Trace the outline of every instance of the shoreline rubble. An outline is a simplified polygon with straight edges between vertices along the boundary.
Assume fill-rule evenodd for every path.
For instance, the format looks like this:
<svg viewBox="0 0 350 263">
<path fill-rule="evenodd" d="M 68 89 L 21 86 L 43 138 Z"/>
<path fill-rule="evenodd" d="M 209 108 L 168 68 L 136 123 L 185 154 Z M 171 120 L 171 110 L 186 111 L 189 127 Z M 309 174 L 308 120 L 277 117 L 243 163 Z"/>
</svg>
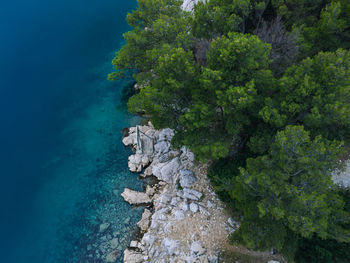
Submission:
<svg viewBox="0 0 350 263">
<path fill-rule="evenodd" d="M 131 155 L 128 160 L 129 171 L 140 173 L 144 168 L 144 172 L 140 177 L 154 176 L 160 181 L 152 187 L 147 186 L 146 192 L 139 192 L 126 188 L 122 195 L 125 201 L 135 205 L 144 204 L 153 204 L 153 212 L 146 207 L 138 224 L 142 235 L 141 240 L 131 242 L 130 246 L 124 252 L 124 263 L 131 263 L 152 262 L 156 263 L 181 262 L 204 262 L 213 263 L 217 262 L 221 243 L 215 241 L 216 236 L 227 241 L 228 235 L 233 232 L 240 225 L 230 226 L 229 221 L 229 216 L 225 214 L 223 206 L 212 189 L 206 176 L 206 166 L 195 161 L 193 153 L 183 146 L 180 150 L 172 148 L 170 142 L 175 133 L 169 128 L 158 131 L 149 123 L 148 125 L 129 128 L 127 136 L 123 138 L 124 145 L 131 147 L 135 150 L 135 154 Z"/>
</svg>

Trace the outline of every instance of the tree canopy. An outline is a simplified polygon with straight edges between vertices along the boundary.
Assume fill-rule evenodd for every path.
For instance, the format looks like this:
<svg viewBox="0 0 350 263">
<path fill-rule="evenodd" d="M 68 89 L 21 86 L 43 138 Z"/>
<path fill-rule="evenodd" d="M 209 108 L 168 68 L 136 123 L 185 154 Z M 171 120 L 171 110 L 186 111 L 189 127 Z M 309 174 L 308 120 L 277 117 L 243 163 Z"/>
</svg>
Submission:
<svg viewBox="0 0 350 263">
<path fill-rule="evenodd" d="M 274 248 L 281 251 L 289 258 L 293 258 L 299 246 L 311 240 L 327 239 L 331 242 L 350 242 L 349 223 L 349 212 L 346 208 L 349 198 L 344 201 L 340 189 L 332 182 L 331 173 L 338 165 L 338 159 L 345 154 L 343 144 L 350 141 L 350 3 L 346 0 L 210 0 L 197 3 L 192 12 L 181 10 L 181 0 L 138 0 L 139 7 L 126 17 L 132 30 L 124 34 L 125 44 L 116 54 L 113 64 L 116 70 L 109 75 L 110 79 L 132 76 L 141 88 L 139 93 L 130 98 L 128 105 L 130 112 L 148 115 L 156 128 L 170 127 L 176 132 L 172 142 L 175 146 L 187 145 L 194 153 L 198 160 L 213 162 L 209 174 L 215 188 L 224 199 L 232 204 L 242 221 L 241 227 L 232 238 L 253 249 L 267 249 Z"/>
</svg>

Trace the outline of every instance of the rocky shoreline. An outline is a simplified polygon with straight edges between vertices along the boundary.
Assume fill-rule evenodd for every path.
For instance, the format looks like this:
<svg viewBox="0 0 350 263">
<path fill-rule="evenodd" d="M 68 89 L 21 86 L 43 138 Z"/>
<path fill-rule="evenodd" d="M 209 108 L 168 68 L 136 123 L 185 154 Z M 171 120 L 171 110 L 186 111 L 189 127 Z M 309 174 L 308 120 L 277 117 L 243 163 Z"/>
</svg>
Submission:
<svg viewBox="0 0 350 263">
<path fill-rule="evenodd" d="M 123 199 L 133 205 L 147 205 L 138 224 L 141 232 L 140 240 L 131 241 L 130 245 L 124 252 L 124 263 L 131 263 L 152 262 L 156 263 L 181 262 L 205 262 L 209 263 L 219 262 L 220 250 L 228 244 L 228 236 L 239 227 L 239 223 L 229 217 L 223 205 L 212 188 L 206 174 L 206 166 L 195 161 L 193 153 L 184 147 L 179 150 L 173 149 L 170 142 L 175 133 L 169 128 L 156 131 L 150 122 L 148 125 L 130 128 L 123 140 L 125 146 L 133 147 L 135 154 L 130 156 L 128 165 L 131 172 L 143 172 L 140 177 L 154 176 L 159 180 L 153 187 L 147 186 L 145 193 L 126 188 L 122 194 Z"/>
</svg>

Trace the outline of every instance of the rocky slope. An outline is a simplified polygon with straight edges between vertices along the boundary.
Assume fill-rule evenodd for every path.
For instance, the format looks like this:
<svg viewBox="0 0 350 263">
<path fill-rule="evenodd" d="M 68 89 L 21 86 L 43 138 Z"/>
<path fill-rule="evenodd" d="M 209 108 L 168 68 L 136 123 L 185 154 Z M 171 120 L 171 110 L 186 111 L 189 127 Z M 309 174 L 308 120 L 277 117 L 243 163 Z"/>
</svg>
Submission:
<svg viewBox="0 0 350 263">
<path fill-rule="evenodd" d="M 218 262 L 220 250 L 228 244 L 228 235 L 238 228 L 239 224 L 229 217 L 222 204 L 211 187 L 206 175 L 206 166 L 195 161 L 193 153 L 184 147 L 179 150 L 172 148 L 170 141 L 174 135 L 171 129 L 157 131 L 150 125 L 130 128 L 128 136 L 124 137 L 123 144 L 135 148 L 135 154 L 129 157 L 129 169 L 134 172 L 140 172 L 144 169 L 142 176 L 154 176 L 160 181 L 152 187 L 148 186 L 145 193 L 136 192 L 126 188 L 122 195 L 125 201 L 135 205 L 142 204 L 150 204 L 150 207 L 146 208 L 138 225 L 143 236 L 139 241 L 132 241 L 129 248 L 124 253 L 124 262 L 131 263 L 152 262 L 156 263 L 181 262 Z"/>
</svg>

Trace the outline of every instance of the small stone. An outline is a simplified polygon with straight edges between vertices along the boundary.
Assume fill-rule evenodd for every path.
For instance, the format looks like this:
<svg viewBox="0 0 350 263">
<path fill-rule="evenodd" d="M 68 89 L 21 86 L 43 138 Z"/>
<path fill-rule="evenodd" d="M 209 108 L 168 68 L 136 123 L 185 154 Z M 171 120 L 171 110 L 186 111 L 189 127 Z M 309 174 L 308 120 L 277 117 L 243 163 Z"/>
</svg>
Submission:
<svg viewBox="0 0 350 263">
<path fill-rule="evenodd" d="M 196 241 L 192 243 L 190 248 L 191 250 L 191 254 L 198 255 L 198 256 L 203 255 L 206 251 L 206 250 L 201 243 L 202 242 Z"/>
<path fill-rule="evenodd" d="M 106 231 L 110 226 L 110 223 L 105 223 L 101 224 L 99 228 L 99 232 L 102 233 Z"/>
<path fill-rule="evenodd" d="M 281 263 L 279 261 L 271 260 L 269 261 L 267 262 L 269 263 Z"/>
<path fill-rule="evenodd" d="M 125 224 L 129 224 L 131 219 L 130 217 L 127 217 L 124 222 Z"/>
<path fill-rule="evenodd" d="M 183 212 L 184 211 L 178 210 L 175 212 L 175 217 L 177 221 L 180 221 L 184 219 L 185 217 L 185 216 Z"/>
<path fill-rule="evenodd" d="M 191 203 L 190 206 L 190 210 L 194 213 L 196 213 L 197 212 L 199 208 L 197 204 L 193 203 Z"/>
<path fill-rule="evenodd" d="M 189 209 L 189 208 L 188 204 L 184 201 L 185 202 L 180 203 L 179 208 L 183 210 L 184 211 L 188 211 Z"/>
</svg>

